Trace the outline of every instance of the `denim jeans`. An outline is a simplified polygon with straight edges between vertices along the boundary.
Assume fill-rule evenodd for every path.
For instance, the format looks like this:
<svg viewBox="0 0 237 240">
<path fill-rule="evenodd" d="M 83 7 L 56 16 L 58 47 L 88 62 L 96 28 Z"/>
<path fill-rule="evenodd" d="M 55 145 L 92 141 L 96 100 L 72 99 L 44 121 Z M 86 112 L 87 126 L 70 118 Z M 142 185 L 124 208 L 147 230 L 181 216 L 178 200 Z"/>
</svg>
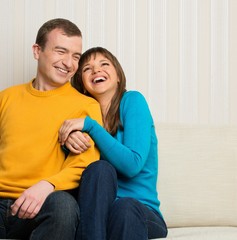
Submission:
<svg viewBox="0 0 237 240">
<path fill-rule="evenodd" d="M 137 200 L 132 198 L 124 198 L 116 199 L 117 191 L 117 175 L 115 170 L 107 161 L 100 160 L 89 165 L 83 173 L 81 180 L 78 198 L 79 208 L 80 206 L 80 225 L 77 237 L 77 240 L 146 240 L 152 238 L 159 238 L 167 236 L 167 227 L 162 217 L 156 212 L 152 210 Z"/>
<path fill-rule="evenodd" d="M 31 219 L 21 219 L 16 216 L 11 215 L 10 207 L 14 201 L 13 199 L 8 199 L 0 198 L 0 239 L 21 239 L 42 240 L 46 239 L 53 240 L 74 240 L 76 232 L 79 222 L 79 208 L 77 203 L 73 197 L 69 193 L 62 191 L 58 191 L 50 194 L 45 201 L 40 211 L 35 218 Z"/>
</svg>

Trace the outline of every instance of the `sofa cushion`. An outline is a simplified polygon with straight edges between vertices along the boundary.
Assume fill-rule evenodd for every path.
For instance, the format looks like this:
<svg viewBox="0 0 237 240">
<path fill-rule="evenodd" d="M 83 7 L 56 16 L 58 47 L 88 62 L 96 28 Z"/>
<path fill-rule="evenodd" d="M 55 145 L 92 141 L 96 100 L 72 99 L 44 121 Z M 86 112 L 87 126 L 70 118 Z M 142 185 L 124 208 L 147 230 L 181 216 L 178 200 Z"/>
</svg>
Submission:
<svg viewBox="0 0 237 240">
<path fill-rule="evenodd" d="M 236 240 L 237 238 L 237 228 L 235 227 L 189 227 L 187 228 L 173 228 L 169 229 L 168 237 L 166 238 L 161 238 L 158 240 L 162 239 L 171 240 L 171 239 L 184 240 Z"/>
<path fill-rule="evenodd" d="M 212 226 L 237 226 L 237 130 L 237 126 L 198 126 L 163 124 L 156 125 L 159 142 L 159 169 L 158 188 L 159 198 L 161 201 L 161 210 L 167 223 L 168 227 Z"/>
</svg>

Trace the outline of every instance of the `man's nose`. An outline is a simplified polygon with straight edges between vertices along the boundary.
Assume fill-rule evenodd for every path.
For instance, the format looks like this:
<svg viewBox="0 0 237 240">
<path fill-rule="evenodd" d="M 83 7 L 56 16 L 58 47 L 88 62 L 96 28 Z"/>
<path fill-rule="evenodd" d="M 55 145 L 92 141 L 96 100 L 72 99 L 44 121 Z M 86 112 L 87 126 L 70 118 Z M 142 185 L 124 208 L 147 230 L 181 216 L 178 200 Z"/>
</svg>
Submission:
<svg viewBox="0 0 237 240">
<path fill-rule="evenodd" d="M 67 55 L 65 55 L 63 59 L 63 63 L 66 67 L 70 68 L 72 66 L 73 62 L 73 58 L 71 56 Z"/>
</svg>

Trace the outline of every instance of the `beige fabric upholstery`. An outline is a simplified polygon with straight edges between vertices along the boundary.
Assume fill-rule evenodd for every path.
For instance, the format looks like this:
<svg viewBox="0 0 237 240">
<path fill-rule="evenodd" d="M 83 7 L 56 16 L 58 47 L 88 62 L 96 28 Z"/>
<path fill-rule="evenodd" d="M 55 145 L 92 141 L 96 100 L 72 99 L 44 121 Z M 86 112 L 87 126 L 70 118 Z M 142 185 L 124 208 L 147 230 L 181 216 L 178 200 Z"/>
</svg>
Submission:
<svg viewBox="0 0 237 240">
<path fill-rule="evenodd" d="M 233 227 L 196 227 L 192 228 L 173 228 L 169 229 L 169 233 L 167 238 L 165 239 L 168 240 L 218 240 L 236 240 L 237 238 L 237 228 Z"/>
<path fill-rule="evenodd" d="M 158 124 L 156 126 L 159 143 L 159 177 L 158 186 L 159 198 L 161 201 L 161 208 L 168 227 L 213 226 L 237 226 L 237 126 L 230 127 L 220 126 L 222 127 L 204 126 L 174 125 Z M 220 239 L 217 232 L 216 237 L 207 239 Z M 237 238 L 237 233 L 234 227 L 235 240 Z M 182 238 L 176 239 L 201 239 L 199 238 Z M 223 240 L 233 238 L 224 237 Z M 186 233 L 191 229 L 187 228 Z"/>
</svg>

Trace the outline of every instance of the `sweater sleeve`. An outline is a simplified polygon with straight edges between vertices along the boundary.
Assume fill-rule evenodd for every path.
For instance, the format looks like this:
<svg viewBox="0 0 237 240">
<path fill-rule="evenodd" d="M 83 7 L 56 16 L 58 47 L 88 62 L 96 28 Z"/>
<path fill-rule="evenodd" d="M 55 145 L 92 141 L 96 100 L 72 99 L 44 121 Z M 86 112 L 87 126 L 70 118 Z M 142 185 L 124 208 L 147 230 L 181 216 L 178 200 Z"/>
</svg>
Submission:
<svg viewBox="0 0 237 240">
<path fill-rule="evenodd" d="M 85 120 L 83 131 L 88 132 L 95 142 L 101 152 L 106 159 L 108 161 L 114 166 L 119 173 L 129 178 L 133 177 L 139 173 L 143 167 L 147 159 L 150 147 L 151 129 L 153 126 L 153 121 L 145 98 L 139 92 L 133 91 L 125 93 L 120 105 L 120 116 L 123 127 L 123 134 L 117 139 L 113 137 L 102 127 L 94 120 L 88 117 Z"/>
<path fill-rule="evenodd" d="M 44 180 L 46 180 L 50 182 L 54 185 L 56 190 L 72 189 L 73 188 L 77 187 L 82 174 L 82 173 L 89 164 L 95 161 L 99 160 L 100 156 L 99 150 L 97 148 L 93 140 L 90 141 L 91 146 L 88 150 L 80 154 L 76 154 L 70 153 L 69 154 L 66 158 L 62 167 L 62 170 L 58 173 Z M 91 116 L 89 117 L 96 119 L 97 123 L 99 124 L 97 125 L 102 124 L 102 120 L 101 111 L 98 103 L 94 104 L 91 104 L 87 106 L 86 111 L 81 115 L 84 116 Z"/>
</svg>

